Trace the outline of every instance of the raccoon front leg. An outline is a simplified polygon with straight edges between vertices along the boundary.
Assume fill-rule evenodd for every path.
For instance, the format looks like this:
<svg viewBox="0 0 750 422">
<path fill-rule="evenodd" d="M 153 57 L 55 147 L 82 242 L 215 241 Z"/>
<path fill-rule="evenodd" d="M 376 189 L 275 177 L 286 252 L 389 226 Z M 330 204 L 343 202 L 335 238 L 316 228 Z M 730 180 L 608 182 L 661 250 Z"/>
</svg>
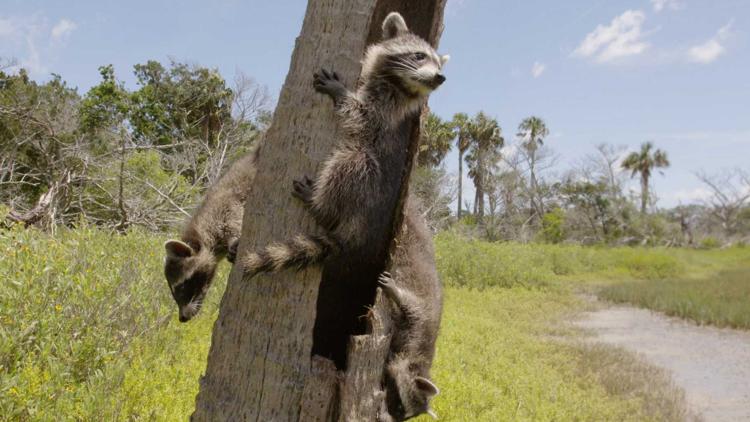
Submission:
<svg viewBox="0 0 750 422">
<path fill-rule="evenodd" d="M 293 188 L 292 195 L 296 198 L 303 202 L 306 208 L 318 225 L 330 231 L 334 230 L 339 222 L 332 216 L 326 215 L 315 206 L 313 198 L 314 194 L 314 181 L 307 176 L 305 176 L 301 179 L 293 180 Z"/>
<path fill-rule="evenodd" d="M 396 283 L 389 272 L 383 272 L 379 277 L 378 282 L 384 293 L 387 297 L 393 301 L 395 305 L 399 308 L 408 325 L 413 325 L 415 318 L 414 310 L 420 309 L 421 300 L 410 291 L 397 287 Z"/>
<path fill-rule="evenodd" d="M 340 81 L 338 74 L 335 72 L 322 69 L 320 71 L 314 74 L 313 86 L 317 92 L 330 96 L 334 102 L 334 106 L 340 105 L 345 98 L 349 96 L 349 92 L 346 88 Z"/>
</svg>

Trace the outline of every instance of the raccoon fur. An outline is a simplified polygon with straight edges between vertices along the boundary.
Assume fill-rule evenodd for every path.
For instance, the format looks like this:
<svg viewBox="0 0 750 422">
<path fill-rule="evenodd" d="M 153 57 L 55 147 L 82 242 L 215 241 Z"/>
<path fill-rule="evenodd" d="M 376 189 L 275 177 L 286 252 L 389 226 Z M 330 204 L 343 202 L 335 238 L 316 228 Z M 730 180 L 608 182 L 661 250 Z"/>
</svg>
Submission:
<svg viewBox="0 0 750 422">
<path fill-rule="evenodd" d="M 436 417 L 429 405 L 431 399 L 440 391 L 430 379 L 430 371 L 435 353 L 435 346 L 441 318 L 443 297 L 441 285 L 436 271 L 435 256 L 430 232 L 413 199 L 409 197 L 405 205 L 404 226 L 392 258 L 392 273 L 383 273 L 379 280 L 382 291 L 391 304 L 391 312 L 394 329 L 383 379 L 382 403 L 378 417 L 378 422 L 402 421 L 426 413 Z"/>
<path fill-rule="evenodd" d="M 172 295 L 179 308 L 179 321 L 186 322 L 198 313 L 212 281 L 219 261 L 226 256 L 233 263 L 240 234 L 245 201 L 248 195 L 248 188 L 253 182 L 256 173 L 257 145 L 249 153 L 237 160 L 215 184 L 209 188 L 203 201 L 185 225 L 180 240 L 168 240 L 165 245 L 166 254 L 164 272 Z"/>
<path fill-rule="evenodd" d="M 394 209 L 399 195 L 398 187 L 407 146 L 403 139 L 403 131 L 410 118 L 417 115 L 427 96 L 446 80 L 440 70 L 449 57 L 439 56 L 427 42 L 410 32 L 400 14 L 393 12 L 383 22 L 383 40 L 367 48 L 357 91 L 352 92 L 346 89 L 335 72 L 322 70 L 314 75 L 314 89 L 331 97 L 343 131 L 343 137 L 314 181 L 307 177 L 293 182 L 293 194 L 306 205 L 314 219 L 326 232 L 322 235 L 314 236 L 301 234 L 284 243 L 273 244 L 243 257 L 243 266 L 246 275 L 292 268 L 300 269 L 310 265 L 320 264 L 333 255 L 346 255 L 350 263 L 360 259 L 374 261 L 380 259 L 388 244 L 392 217 L 382 211 Z"/>
</svg>

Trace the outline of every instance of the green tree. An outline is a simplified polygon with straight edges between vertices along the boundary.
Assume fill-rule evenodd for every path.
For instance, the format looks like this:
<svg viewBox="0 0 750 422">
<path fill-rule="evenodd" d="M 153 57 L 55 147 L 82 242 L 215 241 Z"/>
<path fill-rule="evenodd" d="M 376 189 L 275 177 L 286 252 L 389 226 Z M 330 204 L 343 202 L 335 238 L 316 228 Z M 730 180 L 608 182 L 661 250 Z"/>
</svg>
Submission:
<svg viewBox="0 0 750 422">
<path fill-rule="evenodd" d="M 540 197 L 539 184 L 537 178 L 537 170 L 538 152 L 544 143 L 544 138 L 548 137 L 549 131 L 543 119 L 535 116 L 532 116 L 525 119 L 520 123 L 518 136 L 522 141 L 522 146 L 528 160 L 530 179 L 530 206 L 534 213 L 540 218 L 544 213 L 543 205 Z"/>
<path fill-rule="evenodd" d="M 591 231 L 592 235 L 599 239 L 609 240 L 613 231 L 615 223 L 612 214 L 611 205 L 611 201 L 608 197 L 609 187 L 605 181 L 601 181 L 594 183 L 587 181 L 575 181 L 569 180 L 560 184 L 557 188 L 563 200 L 570 208 L 571 212 L 582 216 L 585 220 Z"/>
<path fill-rule="evenodd" d="M 469 175 L 474 183 L 476 190 L 474 209 L 477 217 L 481 222 L 484 215 L 484 199 L 488 182 L 495 169 L 500 158 L 500 151 L 504 144 L 504 139 L 501 133 L 501 129 L 496 119 L 490 117 L 480 111 L 471 121 L 469 125 L 469 132 L 471 141 L 466 159 L 469 166 Z"/>
<path fill-rule="evenodd" d="M 463 113 L 455 113 L 451 122 L 457 136 L 457 143 L 459 163 L 458 164 L 458 192 L 457 219 L 461 219 L 462 203 L 462 190 L 463 170 L 464 156 L 470 144 L 471 140 L 469 129 L 470 125 L 470 120 L 467 114 Z"/>
<path fill-rule="evenodd" d="M 452 142 L 455 135 L 451 122 L 445 122 L 440 117 L 433 113 L 429 113 L 423 124 L 422 130 L 420 134 L 420 147 L 418 157 L 418 165 L 421 167 L 429 166 L 434 167 L 439 165 L 443 160 L 452 147 Z"/>
<path fill-rule="evenodd" d="M 134 135 L 137 140 L 147 139 L 158 145 L 166 145 L 174 143 L 175 139 L 197 139 L 210 146 L 214 145 L 222 134 L 222 130 L 231 120 L 233 93 L 217 70 L 172 61 L 168 70 L 161 63 L 154 61 L 134 65 L 134 72 L 140 88 L 132 94 L 133 107 L 130 118 L 133 127 Z"/>
<path fill-rule="evenodd" d="M 647 213 L 647 207 L 649 199 L 649 181 L 653 168 L 667 168 L 670 164 L 666 152 L 659 149 L 652 151 L 654 145 L 650 142 L 646 142 L 641 145 L 641 150 L 637 152 L 633 152 L 626 157 L 622 163 L 622 168 L 631 171 L 631 177 L 635 177 L 636 174 L 640 174 L 641 184 L 641 214 Z"/>
</svg>

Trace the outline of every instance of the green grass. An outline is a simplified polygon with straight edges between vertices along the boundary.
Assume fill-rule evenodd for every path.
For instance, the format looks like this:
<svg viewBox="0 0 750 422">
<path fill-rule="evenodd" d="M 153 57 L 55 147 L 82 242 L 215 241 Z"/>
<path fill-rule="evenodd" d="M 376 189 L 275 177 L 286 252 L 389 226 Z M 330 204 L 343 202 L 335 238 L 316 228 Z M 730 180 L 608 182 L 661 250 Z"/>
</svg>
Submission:
<svg viewBox="0 0 750 422">
<path fill-rule="evenodd" d="M 152 234 L 134 232 L 124 236 L 112 235 L 95 229 L 61 230 L 54 236 L 31 230 L 0 230 L 0 378 L 0 420 L 36 420 L 45 421 L 70 420 L 101 420 L 105 416 L 146 414 L 132 402 L 145 400 L 144 392 L 154 392 L 158 378 L 151 375 L 150 384 L 133 385 L 131 381 L 141 360 L 171 359 L 175 371 L 184 371 L 186 367 L 198 368 L 190 374 L 202 372 L 204 361 L 187 359 L 193 347 L 205 358 L 210 320 L 195 325 L 192 340 L 189 332 L 177 328 L 175 309 L 162 274 L 163 239 Z M 151 403 L 154 410 L 174 401 L 174 397 L 160 393 L 152 396 L 163 403 Z M 166 392 L 185 390 L 183 382 Z M 194 387 L 185 399 L 192 403 Z M 217 279 L 224 280 L 227 273 L 221 273 Z M 197 385 L 197 376 L 188 380 Z M 214 297 L 221 293 L 220 288 L 213 292 Z"/>
<path fill-rule="evenodd" d="M 605 286 L 599 292 L 600 296 L 610 301 L 631 303 L 638 306 L 663 312 L 667 314 L 691 320 L 701 324 L 711 324 L 717 326 L 750 329 L 750 266 L 716 272 L 710 276 L 702 278 L 678 278 L 654 281 L 622 282 Z"/>
<path fill-rule="evenodd" d="M 609 390 L 611 383 L 599 377 L 600 371 L 587 369 L 592 356 L 587 347 L 577 343 L 570 344 L 555 339 L 560 333 L 550 329 L 582 305 L 565 291 L 515 288 L 508 289 L 490 289 L 485 291 L 450 288 L 446 293 L 446 305 L 433 376 L 444 393 L 435 399 L 434 406 L 442 421 L 601 421 L 680 420 L 669 415 L 684 415 L 683 398 L 672 390 L 644 389 L 642 384 L 665 383 L 663 374 L 644 374 L 643 383 Z M 600 365 L 611 373 L 619 372 L 616 365 Z M 652 406 L 653 402 L 666 402 L 670 406 Z M 631 370 L 637 365 L 631 364 L 625 370 Z"/>
<path fill-rule="evenodd" d="M 0 231 L 0 420 L 41 421 L 76 420 L 168 421 L 186 420 L 193 409 L 198 380 L 204 369 L 212 328 L 228 267 L 223 266 L 201 315 L 189 324 L 180 324 L 162 274 L 162 236 L 140 232 L 120 236 L 85 227 L 75 230 L 61 230 L 53 236 L 33 230 Z M 611 381 L 633 372 L 634 360 L 607 358 L 608 354 L 590 350 L 576 342 L 577 334 L 560 325 L 583 306 L 574 295 L 580 280 L 617 282 L 640 279 L 655 285 L 666 279 L 682 279 L 683 284 L 748 259 L 750 250 L 700 251 L 630 248 L 591 248 L 561 245 L 492 244 L 462 239 L 453 233 L 442 233 L 436 240 L 439 270 L 446 287 L 446 302 L 434 376 L 443 393 L 434 401 L 442 420 L 670 420 L 681 411 L 680 398 L 667 387 L 650 389 L 635 381 L 623 386 Z M 646 385 L 660 386 L 659 375 L 643 369 L 635 379 L 647 379 Z"/>
<path fill-rule="evenodd" d="M 660 279 L 681 274 L 686 270 L 686 261 L 669 249 L 649 248 L 628 248 L 586 247 L 574 245 L 492 243 L 474 240 L 465 240 L 458 235 L 445 231 L 436 237 L 437 263 L 444 284 L 448 286 L 477 288 L 522 286 L 527 287 L 538 287 L 561 281 L 612 279 Z"/>
</svg>

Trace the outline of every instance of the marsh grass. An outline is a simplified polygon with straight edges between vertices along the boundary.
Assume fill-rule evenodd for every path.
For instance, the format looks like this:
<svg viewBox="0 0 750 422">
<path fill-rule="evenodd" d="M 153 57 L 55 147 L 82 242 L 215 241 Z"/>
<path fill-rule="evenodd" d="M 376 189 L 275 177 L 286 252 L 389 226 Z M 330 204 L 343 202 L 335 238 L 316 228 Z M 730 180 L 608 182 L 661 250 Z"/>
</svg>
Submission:
<svg viewBox="0 0 750 422">
<path fill-rule="evenodd" d="M 433 376 L 444 392 L 435 399 L 434 406 L 441 420 L 452 421 L 612 421 L 681 420 L 662 416 L 686 414 L 679 390 L 673 388 L 663 374 L 644 371 L 633 373 L 635 359 L 626 362 L 621 354 L 614 355 L 600 349 L 593 350 L 578 341 L 560 341 L 560 337 L 571 336 L 570 330 L 551 329 L 581 305 L 572 295 L 558 291 L 515 287 L 510 289 L 490 289 L 486 290 L 448 289 L 444 317 Z M 617 377 L 645 377 L 640 381 L 614 388 Z"/>
<path fill-rule="evenodd" d="M 579 375 L 585 379 L 592 379 L 598 384 L 602 386 L 608 395 L 625 398 L 630 398 L 639 402 L 642 414 L 648 419 L 668 422 L 701 421 L 700 417 L 689 412 L 685 399 L 684 391 L 674 384 L 669 371 L 646 363 L 641 357 L 621 348 L 599 343 L 582 343 L 574 348 Z"/>
<path fill-rule="evenodd" d="M 672 278 L 661 280 L 619 282 L 602 287 L 598 294 L 603 298 L 618 303 L 627 302 L 637 306 L 654 310 L 693 321 L 700 324 L 709 324 L 721 327 L 750 329 L 750 263 L 744 267 L 723 270 L 702 278 Z"/>
<path fill-rule="evenodd" d="M 204 370 L 213 325 L 229 267 L 223 265 L 201 314 L 188 324 L 180 324 L 162 274 L 163 236 L 135 231 L 122 236 L 82 226 L 75 230 L 61 229 L 53 236 L 33 230 L 0 230 L 0 421 L 120 420 L 125 421 L 165 421 L 186 420 L 192 411 L 199 378 Z M 665 278 L 693 276 L 699 268 L 714 269 L 744 260 L 746 256 L 732 251 L 678 251 L 658 249 L 592 248 L 564 245 L 525 245 L 469 241 L 447 232 L 436 237 L 439 270 L 446 287 L 446 301 L 434 377 L 443 392 L 434 402 L 442 421 L 551 420 L 659 420 L 645 404 L 661 407 L 662 399 L 646 400 L 652 396 L 612 389 L 602 371 L 615 372 L 616 365 L 589 365 L 590 355 L 556 337 L 573 337 L 577 334 L 560 328 L 559 323 L 585 306 L 574 296 L 580 280 L 608 280 L 613 284 L 624 279 L 660 280 Z"/>
</svg>

